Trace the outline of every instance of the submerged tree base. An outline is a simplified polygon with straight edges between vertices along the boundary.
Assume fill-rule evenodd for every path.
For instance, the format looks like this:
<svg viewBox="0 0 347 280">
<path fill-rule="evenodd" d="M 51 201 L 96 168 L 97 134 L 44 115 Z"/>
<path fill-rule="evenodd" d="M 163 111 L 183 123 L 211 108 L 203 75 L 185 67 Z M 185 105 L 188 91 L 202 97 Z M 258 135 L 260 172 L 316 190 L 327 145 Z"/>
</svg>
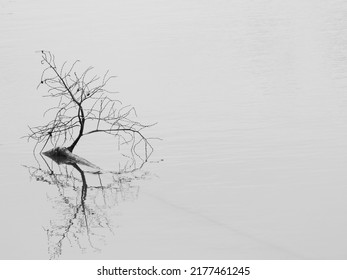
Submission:
<svg viewBox="0 0 347 280">
<path fill-rule="evenodd" d="M 58 164 L 68 164 L 72 165 L 75 164 L 79 164 L 87 166 L 97 170 L 101 171 L 101 168 L 97 166 L 85 159 L 74 154 L 70 152 L 68 148 L 64 147 L 57 147 L 50 150 L 43 152 L 44 155 L 50 158 Z"/>
</svg>

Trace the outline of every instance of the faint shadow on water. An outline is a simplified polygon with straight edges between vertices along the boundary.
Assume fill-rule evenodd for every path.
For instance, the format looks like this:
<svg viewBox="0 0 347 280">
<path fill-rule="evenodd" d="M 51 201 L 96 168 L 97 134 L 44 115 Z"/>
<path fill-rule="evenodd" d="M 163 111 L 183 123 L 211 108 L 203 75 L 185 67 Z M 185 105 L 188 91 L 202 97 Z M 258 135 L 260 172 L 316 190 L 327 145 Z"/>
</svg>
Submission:
<svg viewBox="0 0 347 280">
<path fill-rule="evenodd" d="M 47 195 L 55 212 L 49 222 L 48 228 L 43 228 L 47 233 L 49 259 L 57 259 L 62 255 L 65 247 L 67 246 L 80 249 L 82 253 L 87 252 L 100 252 L 106 244 L 107 236 L 116 235 L 115 229 L 118 227 L 114 223 L 114 219 L 110 218 L 121 201 L 136 200 L 139 194 L 139 188 L 137 182 L 146 178 L 149 174 L 140 170 L 124 173 L 101 172 L 93 170 L 89 170 L 74 162 L 63 162 L 59 159 L 52 158 L 50 166 L 42 156 L 43 162 L 47 163 L 44 169 L 38 162 L 38 166 L 25 166 L 28 170 L 31 178 L 49 185 L 56 186 L 56 190 L 53 195 Z"/>
</svg>

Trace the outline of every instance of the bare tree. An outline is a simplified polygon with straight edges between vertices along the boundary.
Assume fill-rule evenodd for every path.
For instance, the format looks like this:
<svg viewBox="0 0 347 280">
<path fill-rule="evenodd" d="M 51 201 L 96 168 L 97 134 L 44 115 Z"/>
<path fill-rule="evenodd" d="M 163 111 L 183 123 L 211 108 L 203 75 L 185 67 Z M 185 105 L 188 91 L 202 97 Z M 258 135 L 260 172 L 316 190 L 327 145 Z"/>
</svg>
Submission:
<svg viewBox="0 0 347 280">
<path fill-rule="evenodd" d="M 39 148 L 41 153 L 49 143 L 55 148 L 48 152 L 60 153 L 65 150 L 71 154 L 82 137 L 92 134 L 99 133 L 105 133 L 117 138 L 120 144 L 129 144 L 132 158 L 139 158 L 145 163 L 152 153 L 153 148 L 143 133 L 143 129 L 153 125 L 145 125 L 133 120 L 137 117 L 135 109 L 129 106 L 123 106 L 119 100 L 112 98 L 115 93 L 107 90 L 106 85 L 115 76 L 109 76 L 108 72 L 102 77 L 91 75 L 93 67 L 89 67 L 85 70 L 79 73 L 76 70 L 77 61 L 69 65 L 66 61 L 59 68 L 56 63 L 55 57 L 50 51 L 41 51 L 42 58 L 41 62 L 45 68 L 42 73 L 40 82 L 38 87 L 45 86 L 48 90 L 45 96 L 57 99 L 57 105 L 45 111 L 44 116 L 50 115 L 54 116 L 47 124 L 40 126 L 29 127 L 30 132 L 26 137 L 30 140 L 36 141 L 34 152 Z"/>
</svg>

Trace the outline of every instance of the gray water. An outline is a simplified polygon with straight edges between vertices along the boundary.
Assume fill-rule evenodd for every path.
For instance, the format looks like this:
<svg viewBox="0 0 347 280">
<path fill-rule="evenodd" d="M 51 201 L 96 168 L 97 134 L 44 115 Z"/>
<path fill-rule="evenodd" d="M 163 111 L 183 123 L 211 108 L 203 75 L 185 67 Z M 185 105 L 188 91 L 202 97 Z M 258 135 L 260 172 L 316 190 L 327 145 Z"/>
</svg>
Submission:
<svg viewBox="0 0 347 280">
<path fill-rule="evenodd" d="M 0 259 L 7 259 L 343 259 L 347 258 L 347 171 L 347 2 L 338 0 L 286 1 L 275 0 L 257 1 L 248 0 L 188 1 L 110 1 L 48 1 L 0 0 L 0 89 L 1 93 L 0 114 L 1 133 L 0 144 L 0 223 Z M 81 201 L 81 183 L 58 185 L 42 180 L 44 174 L 29 176 L 38 166 L 32 154 L 34 143 L 19 138 L 29 133 L 27 126 L 44 124 L 43 112 L 52 105 L 52 100 L 43 97 L 44 89 L 36 90 L 42 70 L 38 50 L 48 50 L 55 54 L 58 63 L 79 59 L 84 67 L 92 65 L 100 76 L 107 70 L 118 77 L 112 82 L 112 90 L 117 91 L 120 100 L 135 107 L 140 121 L 159 124 L 147 130 L 147 136 L 162 138 L 151 142 L 155 149 L 150 162 L 137 174 L 124 175 L 124 184 L 117 183 L 107 174 L 102 178 L 105 189 L 89 187 L 85 204 L 89 210 L 87 217 L 74 212 Z M 118 151 L 115 143 L 102 137 L 82 140 L 74 152 L 105 169 L 115 169 Z M 88 185 L 100 186 L 98 176 L 87 174 Z"/>
</svg>

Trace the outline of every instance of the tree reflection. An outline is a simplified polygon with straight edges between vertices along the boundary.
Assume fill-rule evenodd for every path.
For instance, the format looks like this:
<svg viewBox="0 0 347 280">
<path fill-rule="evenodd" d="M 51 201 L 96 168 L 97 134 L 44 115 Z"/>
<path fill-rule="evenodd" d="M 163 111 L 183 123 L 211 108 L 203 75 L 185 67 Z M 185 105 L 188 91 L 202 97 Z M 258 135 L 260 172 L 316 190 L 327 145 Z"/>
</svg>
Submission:
<svg viewBox="0 0 347 280">
<path fill-rule="evenodd" d="M 101 251 L 102 247 L 106 245 L 106 238 L 110 235 L 115 235 L 114 230 L 117 226 L 111 223 L 115 220 L 109 217 L 117 215 L 115 206 L 125 200 L 135 200 L 138 196 L 139 188 L 136 184 L 140 179 L 144 179 L 148 174 L 139 170 L 126 173 L 115 173 L 111 172 L 103 173 L 99 171 L 83 169 L 76 163 L 56 160 L 54 158 L 50 166 L 45 160 L 47 168 L 41 168 L 41 166 L 26 166 L 32 179 L 56 186 L 57 193 L 48 197 L 52 203 L 55 216 L 50 222 L 46 229 L 48 240 L 48 251 L 50 259 L 57 259 L 62 255 L 63 249 L 68 247 L 79 248 L 82 252 Z"/>
</svg>

